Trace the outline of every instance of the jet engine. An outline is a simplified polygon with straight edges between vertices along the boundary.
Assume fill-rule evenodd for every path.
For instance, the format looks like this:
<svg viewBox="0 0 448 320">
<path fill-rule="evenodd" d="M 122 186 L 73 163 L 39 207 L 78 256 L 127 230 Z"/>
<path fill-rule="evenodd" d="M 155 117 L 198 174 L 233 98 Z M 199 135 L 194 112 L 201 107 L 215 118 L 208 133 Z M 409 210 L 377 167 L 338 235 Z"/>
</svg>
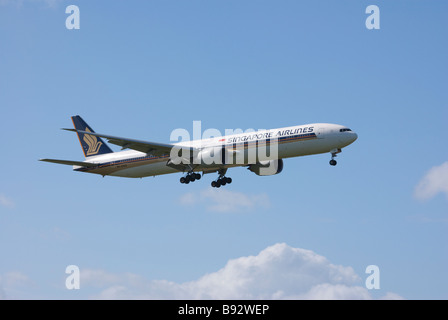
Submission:
<svg viewBox="0 0 448 320">
<path fill-rule="evenodd" d="M 278 174 L 283 171 L 283 162 L 282 158 L 277 160 L 271 160 L 261 161 L 255 164 L 251 164 L 248 168 L 248 170 L 249 170 L 260 176 L 266 176 Z"/>
</svg>

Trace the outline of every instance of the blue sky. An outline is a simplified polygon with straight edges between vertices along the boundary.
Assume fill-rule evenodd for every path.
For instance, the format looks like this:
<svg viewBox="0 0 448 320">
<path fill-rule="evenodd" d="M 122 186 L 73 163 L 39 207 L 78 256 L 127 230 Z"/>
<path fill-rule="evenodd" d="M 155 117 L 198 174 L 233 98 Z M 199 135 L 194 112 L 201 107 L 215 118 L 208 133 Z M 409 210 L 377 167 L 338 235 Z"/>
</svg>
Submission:
<svg viewBox="0 0 448 320">
<path fill-rule="evenodd" d="M 13 299 L 160 298 L 366 298 L 447 299 L 448 239 L 448 162 L 446 123 L 448 116 L 448 30 L 446 26 L 447 1 L 125 1 L 0 0 L 0 95 L 2 147 L 0 190 L 0 298 Z M 84 160 L 78 140 L 72 133 L 58 129 L 71 126 L 70 116 L 80 114 L 97 132 L 145 140 L 168 142 L 171 132 L 178 127 L 192 131 L 193 121 L 201 120 L 203 129 L 274 128 L 317 122 L 345 124 L 358 133 L 359 139 L 338 156 L 338 167 L 328 166 L 330 154 L 287 159 L 282 174 L 261 178 L 241 167 L 228 172 L 235 182 L 218 190 L 210 188 L 214 173 L 188 186 L 178 183 L 181 174 L 139 179 L 112 178 L 73 172 L 70 167 L 36 161 L 41 158 Z M 80 290 L 65 289 L 65 267 L 73 264 L 80 267 Z M 381 289 L 368 291 L 364 285 L 367 265 L 379 266 Z M 65 8 L 72 3 L 80 7 L 80 30 L 67 30 Z M 367 30 L 365 8 L 372 3 L 380 8 L 380 30 Z"/>
</svg>

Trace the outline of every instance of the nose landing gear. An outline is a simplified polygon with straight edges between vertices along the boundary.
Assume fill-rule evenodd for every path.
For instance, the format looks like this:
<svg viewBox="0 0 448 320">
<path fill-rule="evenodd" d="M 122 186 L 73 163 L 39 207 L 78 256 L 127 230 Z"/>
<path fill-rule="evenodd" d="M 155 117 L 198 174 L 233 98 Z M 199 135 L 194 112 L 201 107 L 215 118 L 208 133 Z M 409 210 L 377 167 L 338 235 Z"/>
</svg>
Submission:
<svg viewBox="0 0 448 320">
<path fill-rule="evenodd" d="M 331 152 L 331 157 L 332 155 L 330 162 L 329 160 L 329 164 L 332 166 L 336 166 L 337 165 L 337 161 L 333 159 L 338 156 L 336 155 L 341 152 L 341 149 L 333 149 Z"/>
</svg>

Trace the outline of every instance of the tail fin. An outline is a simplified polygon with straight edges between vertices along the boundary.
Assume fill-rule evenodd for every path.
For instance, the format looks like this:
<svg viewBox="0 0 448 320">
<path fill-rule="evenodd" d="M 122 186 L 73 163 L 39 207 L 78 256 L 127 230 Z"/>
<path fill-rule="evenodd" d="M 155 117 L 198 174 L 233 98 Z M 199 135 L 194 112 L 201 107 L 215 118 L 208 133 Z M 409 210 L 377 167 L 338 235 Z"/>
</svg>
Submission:
<svg viewBox="0 0 448 320">
<path fill-rule="evenodd" d="M 77 132 L 78 137 L 82 147 L 85 157 L 93 156 L 102 154 L 113 153 L 113 152 L 104 142 L 101 138 L 91 135 L 81 133 Z M 94 132 L 90 126 L 78 115 L 71 117 L 75 129 L 88 132 Z"/>
</svg>

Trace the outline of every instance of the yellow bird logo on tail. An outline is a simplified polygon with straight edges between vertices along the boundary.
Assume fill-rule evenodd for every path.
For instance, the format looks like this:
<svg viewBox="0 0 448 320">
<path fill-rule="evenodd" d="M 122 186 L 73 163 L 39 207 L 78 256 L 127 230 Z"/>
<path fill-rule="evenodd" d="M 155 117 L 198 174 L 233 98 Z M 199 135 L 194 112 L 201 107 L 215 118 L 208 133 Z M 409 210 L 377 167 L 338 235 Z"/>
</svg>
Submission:
<svg viewBox="0 0 448 320">
<path fill-rule="evenodd" d="M 96 136 L 88 135 L 89 134 L 84 134 L 83 140 L 88 146 L 88 150 L 86 151 L 86 155 L 88 156 L 97 154 L 102 144 L 102 142 L 98 140 Z M 84 130 L 87 132 L 92 132 L 87 128 Z"/>
</svg>

